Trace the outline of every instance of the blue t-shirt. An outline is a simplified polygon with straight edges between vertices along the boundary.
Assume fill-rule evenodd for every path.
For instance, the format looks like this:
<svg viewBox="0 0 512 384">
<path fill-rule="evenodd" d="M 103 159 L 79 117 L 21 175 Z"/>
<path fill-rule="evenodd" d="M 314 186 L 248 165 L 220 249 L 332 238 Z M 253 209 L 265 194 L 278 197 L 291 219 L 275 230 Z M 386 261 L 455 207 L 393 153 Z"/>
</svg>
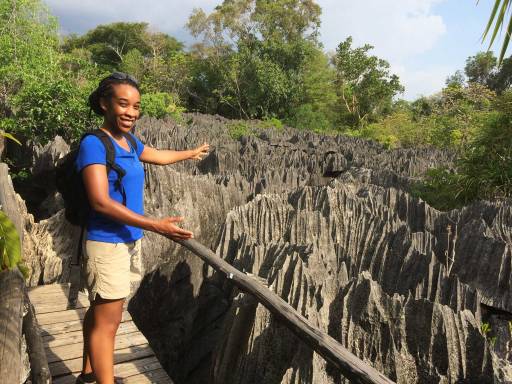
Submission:
<svg viewBox="0 0 512 384">
<path fill-rule="evenodd" d="M 127 172 L 122 181 L 126 195 L 126 207 L 142 216 L 143 209 L 144 169 L 139 159 L 145 145 L 132 135 L 137 143 L 136 151 L 128 141 L 130 152 L 123 148 L 111 138 L 115 149 L 115 162 Z M 134 241 L 143 237 L 143 229 L 127 225 L 113 220 L 91 209 L 87 224 L 87 239 L 92 240 L 111 243 L 125 243 Z M 76 160 L 76 164 L 78 171 L 91 164 L 106 164 L 106 150 L 100 139 L 93 135 L 88 135 L 81 142 Z M 118 178 L 117 173 L 111 169 L 108 174 L 109 194 L 112 199 L 122 204 L 123 200 L 122 193 L 114 184 Z"/>
</svg>

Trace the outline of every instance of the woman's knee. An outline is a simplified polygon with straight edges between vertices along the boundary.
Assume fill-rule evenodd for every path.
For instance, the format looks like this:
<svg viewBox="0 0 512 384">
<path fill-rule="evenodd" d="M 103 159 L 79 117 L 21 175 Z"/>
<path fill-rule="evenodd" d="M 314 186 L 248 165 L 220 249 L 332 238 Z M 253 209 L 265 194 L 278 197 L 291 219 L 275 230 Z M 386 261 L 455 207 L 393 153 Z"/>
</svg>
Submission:
<svg viewBox="0 0 512 384">
<path fill-rule="evenodd" d="M 117 330 L 122 319 L 122 311 L 123 307 L 124 299 L 116 300 L 108 300 L 99 298 L 93 303 L 94 313 L 94 328 L 100 328 L 105 331 L 115 334 Z"/>
</svg>

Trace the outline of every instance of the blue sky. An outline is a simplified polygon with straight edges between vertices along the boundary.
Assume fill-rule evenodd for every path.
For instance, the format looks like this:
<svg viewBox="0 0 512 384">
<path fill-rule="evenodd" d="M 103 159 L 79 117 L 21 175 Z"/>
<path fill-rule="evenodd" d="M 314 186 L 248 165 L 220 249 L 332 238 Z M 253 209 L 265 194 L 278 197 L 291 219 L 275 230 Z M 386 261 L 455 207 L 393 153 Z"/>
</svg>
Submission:
<svg viewBox="0 0 512 384">
<path fill-rule="evenodd" d="M 390 62 L 393 71 L 398 74 L 406 89 L 404 98 L 413 99 L 421 95 L 430 95 L 441 89 L 447 76 L 464 67 L 466 58 L 487 47 L 480 39 L 489 15 L 493 0 L 471 0 L 317 0 L 323 11 L 321 33 L 321 38 L 326 50 L 334 51 L 337 44 L 352 34 L 355 46 L 369 43 L 375 46 L 373 53 Z M 81 34 L 97 25 L 117 21 L 147 21 L 152 28 L 169 34 L 189 44 L 193 41 L 184 26 L 193 8 L 200 7 L 209 12 L 222 0 L 148 0 L 144 2 L 137 0 L 45 0 L 51 12 L 59 18 L 62 33 L 75 32 Z"/>
</svg>

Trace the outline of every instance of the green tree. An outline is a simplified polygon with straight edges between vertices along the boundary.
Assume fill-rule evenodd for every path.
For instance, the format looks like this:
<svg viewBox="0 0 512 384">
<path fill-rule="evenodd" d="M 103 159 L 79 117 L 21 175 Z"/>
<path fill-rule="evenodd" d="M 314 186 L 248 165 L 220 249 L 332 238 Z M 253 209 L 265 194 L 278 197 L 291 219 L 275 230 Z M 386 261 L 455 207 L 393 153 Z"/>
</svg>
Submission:
<svg viewBox="0 0 512 384">
<path fill-rule="evenodd" d="M 174 100 L 179 99 L 178 105 L 182 104 L 181 100 L 185 100 L 189 97 L 188 90 L 191 79 L 190 56 L 183 52 L 183 44 L 174 38 L 164 33 L 149 31 L 147 22 L 137 23 L 117 22 L 109 24 L 97 26 L 82 36 L 72 35 L 66 37 L 62 47 L 65 52 L 72 54 L 88 52 L 88 57 L 93 64 L 98 66 L 106 73 L 114 70 L 118 70 L 129 73 L 136 77 L 139 81 L 143 92 L 154 95 L 157 100 L 161 97 L 157 94 L 166 93 Z"/>
<path fill-rule="evenodd" d="M 489 52 L 480 52 L 475 55 L 468 58 L 466 62 L 465 72 L 468 78 L 468 81 L 478 83 L 486 86 L 499 94 L 508 89 L 512 84 L 512 59 L 510 58 L 504 59 L 499 66 L 496 58 L 492 52 L 488 51 Z"/>
<path fill-rule="evenodd" d="M 17 94 L 11 97 L 14 115 L 11 131 L 17 132 L 26 138 L 37 138 L 37 141 L 43 144 L 51 140 L 58 134 L 68 141 L 75 139 L 88 129 L 91 123 L 88 118 L 88 107 L 86 101 L 95 84 L 89 81 L 84 86 L 80 86 L 66 73 L 41 82 L 31 82 L 24 85 Z"/>
<path fill-rule="evenodd" d="M 142 80 L 146 71 L 146 61 L 143 54 L 136 48 L 133 48 L 125 54 L 122 63 L 120 63 L 119 68 L 122 71 L 130 74 L 139 80 Z"/>
<path fill-rule="evenodd" d="M 470 56 L 466 61 L 466 65 L 464 71 L 467 77 L 469 82 L 473 82 L 488 86 L 492 79 L 496 70 L 497 66 L 497 59 L 491 51 L 485 52 L 479 52 L 474 56 Z"/>
<path fill-rule="evenodd" d="M 464 86 L 466 80 L 464 75 L 461 70 L 457 70 L 454 74 L 450 76 L 446 79 L 445 84 L 448 86 L 457 86 L 461 87 Z"/>
<path fill-rule="evenodd" d="M 501 64 L 490 79 L 487 85 L 498 94 L 501 94 L 512 86 L 512 58 L 507 58 L 502 60 Z"/>
<path fill-rule="evenodd" d="M 328 56 L 323 53 L 320 49 L 314 49 L 309 56 L 302 73 L 302 96 L 298 106 L 291 110 L 285 123 L 297 128 L 302 128 L 311 129 L 319 132 L 323 132 L 334 128 L 336 121 L 336 109 L 338 101 L 335 84 L 336 74 L 335 70 L 331 64 Z"/>
<path fill-rule="evenodd" d="M 400 84 L 398 76 L 390 73 L 390 64 L 384 60 L 367 54 L 373 47 L 367 44 L 362 47 L 352 48 L 352 37 L 348 37 L 345 41 L 339 44 L 334 60 L 337 73 L 336 83 L 340 99 L 342 114 L 342 119 L 352 126 L 360 126 L 366 122 L 374 120 L 378 117 L 390 111 L 394 96 L 404 91 L 404 87 Z"/>
<path fill-rule="evenodd" d="M 68 139 L 74 137 L 87 128 L 86 92 L 90 89 L 91 79 L 97 72 L 85 55 L 62 54 L 59 47 L 58 25 L 55 18 L 49 14 L 48 10 L 40 0 L 0 0 L 0 18 L 2 22 L 0 32 L 0 94 L 0 129 L 13 133 L 22 140 L 35 137 L 43 143 L 58 134 Z"/>
<path fill-rule="evenodd" d="M 57 60 L 58 36 L 58 25 L 55 18 L 50 15 L 47 9 L 40 0 L 0 0 L 0 119 L 12 117 L 12 107 L 9 101 L 9 97 L 17 92 L 27 82 L 47 79 L 52 76 L 54 67 L 56 68 Z"/>
<path fill-rule="evenodd" d="M 149 55 L 151 49 L 145 40 L 148 24 L 144 22 L 136 23 L 117 22 L 112 24 L 100 25 L 89 31 L 84 36 L 78 36 L 74 34 L 67 36 L 63 44 L 63 49 L 67 52 L 77 48 L 85 48 L 91 52 L 93 61 L 104 68 L 107 71 L 117 70 L 123 61 L 125 55 L 132 50 L 136 49 L 144 55 Z"/>
<path fill-rule="evenodd" d="M 320 8 L 313 0 L 260 0 L 226 0 L 208 15 L 199 9 L 194 10 L 187 25 L 191 33 L 202 41 L 194 47 L 194 53 L 197 63 L 195 67 L 191 102 L 202 111 L 222 114 L 233 117 L 248 118 L 285 117 L 295 108 L 301 104 L 304 81 L 304 72 L 309 59 L 319 47 L 318 39 L 318 30 L 320 23 Z"/>
<path fill-rule="evenodd" d="M 431 120 L 432 127 L 431 131 L 431 142 L 436 145 L 443 147 L 450 147 L 463 149 L 476 133 L 486 122 L 492 112 L 493 102 L 496 96 L 494 92 L 490 90 L 485 86 L 477 83 L 469 83 L 466 87 L 456 86 L 447 86 L 442 92 L 435 106 L 434 114 Z"/>
</svg>

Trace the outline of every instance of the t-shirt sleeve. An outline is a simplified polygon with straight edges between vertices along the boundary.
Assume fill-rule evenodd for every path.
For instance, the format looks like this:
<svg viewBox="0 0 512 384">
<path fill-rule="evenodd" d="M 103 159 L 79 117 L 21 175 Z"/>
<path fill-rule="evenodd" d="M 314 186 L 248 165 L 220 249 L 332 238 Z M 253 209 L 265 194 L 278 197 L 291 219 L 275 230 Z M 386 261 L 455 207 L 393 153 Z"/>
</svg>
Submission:
<svg viewBox="0 0 512 384">
<path fill-rule="evenodd" d="M 130 133 L 130 134 L 134 139 L 137 145 L 136 152 L 139 158 L 143 151 L 145 146 L 144 145 L 136 136 Z"/>
<path fill-rule="evenodd" d="M 88 135 L 81 141 L 76 161 L 77 170 L 80 171 L 85 167 L 92 164 L 101 164 L 106 165 L 106 150 L 102 142 L 97 137 L 92 135 Z"/>
</svg>

